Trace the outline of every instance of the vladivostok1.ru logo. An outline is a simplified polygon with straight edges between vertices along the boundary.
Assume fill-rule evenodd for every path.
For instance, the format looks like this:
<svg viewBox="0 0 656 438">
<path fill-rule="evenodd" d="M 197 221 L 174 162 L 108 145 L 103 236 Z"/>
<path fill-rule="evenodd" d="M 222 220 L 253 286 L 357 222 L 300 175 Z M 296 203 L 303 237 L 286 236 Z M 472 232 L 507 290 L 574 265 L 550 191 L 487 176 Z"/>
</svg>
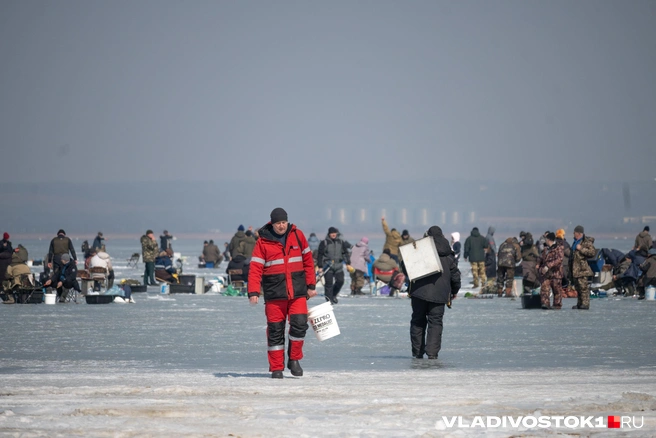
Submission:
<svg viewBox="0 0 656 438">
<path fill-rule="evenodd" d="M 501 428 L 526 429 L 566 428 L 570 429 L 591 428 L 615 428 L 638 429 L 644 427 L 644 417 L 626 416 L 610 416 L 606 418 L 602 416 L 488 416 L 475 416 L 470 420 L 461 416 L 442 417 L 442 419 L 437 421 L 435 426 L 437 430 L 444 430 L 452 428 Z"/>
</svg>

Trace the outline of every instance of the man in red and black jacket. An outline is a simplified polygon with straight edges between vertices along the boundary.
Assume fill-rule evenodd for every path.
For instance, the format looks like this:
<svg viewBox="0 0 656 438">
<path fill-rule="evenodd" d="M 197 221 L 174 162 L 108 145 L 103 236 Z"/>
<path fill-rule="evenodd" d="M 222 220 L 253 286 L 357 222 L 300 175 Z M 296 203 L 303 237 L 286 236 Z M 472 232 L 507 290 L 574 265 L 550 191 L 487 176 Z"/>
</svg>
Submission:
<svg viewBox="0 0 656 438">
<path fill-rule="evenodd" d="M 264 296 L 267 325 L 268 354 L 269 366 L 273 378 L 283 378 L 284 363 L 285 327 L 287 318 L 290 324 L 287 365 L 293 376 L 303 376 L 303 371 L 299 363 L 303 356 L 302 349 L 307 328 L 307 299 L 316 295 L 314 265 L 312 254 L 304 234 L 292 224 L 289 224 L 286 210 L 276 207 L 270 214 L 271 221 L 259 230 L 259 236 L 252 254 L 248 279 L 248 292 L 249 300 L 252 305 L 256 305 L 262 292 Z"/>
</svg>

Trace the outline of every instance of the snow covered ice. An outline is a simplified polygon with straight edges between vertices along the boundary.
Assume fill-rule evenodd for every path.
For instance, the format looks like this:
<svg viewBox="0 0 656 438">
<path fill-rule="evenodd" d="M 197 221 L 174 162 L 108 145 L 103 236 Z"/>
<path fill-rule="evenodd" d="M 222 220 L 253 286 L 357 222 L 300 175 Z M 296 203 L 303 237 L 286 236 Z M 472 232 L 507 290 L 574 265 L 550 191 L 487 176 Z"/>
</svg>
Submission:
<svg viewBox="0 0 656 438">
<path fill-rule="evenodd" d="M 270 380 L 266 360 L 263 306 L 250 307 L 243 297 L 172 295 L 164 299 L 155 293 L 137 294 L 137 305 L 28 305 L 2 306 L 2 317 L 6 330 L 1 349 L 0 433 L 4 436 L 130 436 L 134 435 L 343 436 L 429 436 L 482 434 L 506 436 L 513 430 L 436 430 L 436 424 L 443 415 L 533 415 L 537 410 L 544 415 L 645 415 L 645 427 L 635 435 L 653 436 L 655 428 L 656 358 L 652 335 L 646 328 L 654 310 L 652 303 L 637 303 L 633 300 L 595 300 L 591 312 L 523 310 L 507 299 L 481 300 L 458 299 L 447 313 L 443 349 L 437 362 L 410 359 L 408 327 L 409 307 L 408 299 L 375 298 L 343 298 L 335 309 L 342 335 L 320 344 L 309 331 L 303 362 L 305 377 L 293 379 L 287 370 L 283 381 Z M 554 432 L 534 430 L 529 435 Z"/>
<path fill-rule="evenodd" d="M 446 313 L 442 352 L 437 361 L 411 359 L 409 335 L 410 304 L 408 299 L 380 297 L 341 297 L 334 310 L 342 335 L 320 343 L 309 329 L 306 339 L 303 378 L 293 378 L 287 369 L 283 380 L 271 380 L 266 357 L 265 319 L 262 305 L 249 306 L 245 297 L 226 297 L 215 294 L 162 296 L 153 288 L 147 293 L 134 294 L 136 305 L 2 305 L 3 338 L 0 349 L 0 436 L 386 436 L 549 436 L 557 433 L 574 436 L 617 436 L 619 429 L 517 428 L 446 428 L 441 417 L 460 416 L 469 421 L 475 416 L 629 416 L 644 417 L 644 426 L 637 430 L 620 429 L 629 436 L 656 436 L 656 353 L 652 323 L 656 303 L 629 299 L 593 299 L 590 312 L 569 310 L 576 300 L 565 299 L 562 311 L 522 310 L 520 302 L 507 299 L 470 300 L 459 297 Z M 310 307 L 324 302 L 323 296 L 309 300 Z"/>
</svg>

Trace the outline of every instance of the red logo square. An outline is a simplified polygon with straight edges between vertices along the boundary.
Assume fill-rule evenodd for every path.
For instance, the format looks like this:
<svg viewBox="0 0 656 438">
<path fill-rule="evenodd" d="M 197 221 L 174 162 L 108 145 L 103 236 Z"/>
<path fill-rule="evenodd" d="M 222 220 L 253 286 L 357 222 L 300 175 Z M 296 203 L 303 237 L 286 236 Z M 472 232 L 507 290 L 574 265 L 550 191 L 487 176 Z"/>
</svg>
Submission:
<svg viewBox="0 0 656 438">
<path fill-rule="evenodd" d="M 620 416 L 608 416 L 607 419 L 607 428 L 620 428 L 621 426 L 620 420 Z"/>
</svg>

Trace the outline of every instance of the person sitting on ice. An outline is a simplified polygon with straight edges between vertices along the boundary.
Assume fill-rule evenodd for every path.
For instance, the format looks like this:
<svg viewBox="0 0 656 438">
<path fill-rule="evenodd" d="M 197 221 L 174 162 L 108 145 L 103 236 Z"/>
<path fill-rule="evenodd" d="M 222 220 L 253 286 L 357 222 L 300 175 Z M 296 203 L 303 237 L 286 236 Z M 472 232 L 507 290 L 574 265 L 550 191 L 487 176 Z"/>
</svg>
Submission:
<svg viewBox="0 0 656 438">
<path fill-rule="evenodd" d="M 385 283 L 389 283 L 392 278 L 393 273 L 399 270 L 399 266 L 396 262 L 391 256 L 391 252 L 389 248 L 385 248 L 383 252 L 379 258 L 375 261 L 373 265 L 375 278 Z"/>
<path fill-rule="evenodd" d="M 81 292 L 80 286 L 77 280 L 77 269 L 75 260 L 72 260 L 69 254 L 64 254 L 59 258 L 60 263 L 54 265 L 52 275 L 44 284 L 44 286 L 56 288 L 59 302 L 65 302 L 69 290 L 72 289 Z"/>
<path fill-rule="evenodd" d="M 89 268 L 103 268 L 107 273 L 107 281 L 108 279 L 107 289 L 111 289 L 113 285 L 115 276 L 114 275 L 114 271 L 111 262 L 111 258 L 108 253 L 102 250 L 97 250 L 96 254 L 90 259 Z M 100 291 L 100 282 L 94 280 L 94 291 Z"/>
<path fill-rule="evenodd" d="M 163 281 L 167 283 L 178 283 L 177 272 L 176 268 L 173 265 L 172 259 L 173 253 L 172 249 L 168 248 L 167 250 L 160 252 L 158 256 L 155 260 L 155 276 L 159 281 Z"/>
<path fill-rule="evenodd" d="M 613 295 L 633 296 L 635 293 L 635 282 L 639 275 L 638 268 L 634 263 L 627 253 L 617 264 L 613 265 L 612 273 L 613 273 L 611 281 L 593 290 L 597 294 L 600 290 L 607 291 L 615 287 L 616 291 Z"/>
<path fill-rule="evenodd" d="M 248 278 L 250 265 L 247 258 L 243 254 L 239 254 L 232 259 L 231 259 L 227 266 L 226 273 L 229 274 L 229 281 L 230 283 L 239 281 L 246 282 Z M 235 271 L 240 270 L 243 272 L 240 274 L 230 275 L 230 271 Z"/>
<path fill-rule="evenodd" d="M 15 290 L 20 288 L 23 284 L 23 278 L 32 273 L 28 265 L 27 267 L 27 261 L 28 255 L 27 251 L 20 243 L 17 248 L 13 250 L 11 257 L 11 264 L 7 267 L 5 275 L 6 282 L 5 283 L 5 290 Z M 11 293 L 6 293 L 7 300 L 3 302 L 6 304 L 13 304 L 15 301 Z"/>
<path fill-rule="evenodd" d="M 206 264 L 210 263 L 212 267 L 217 267 L 223 260 L 223 256 L 220 252 L 218 247 L 217 247 L 212 239 L 208 243 L 206 240 L 207 245 L 204 245 L 203 252 L 203 258 Z"/>
</svg>

